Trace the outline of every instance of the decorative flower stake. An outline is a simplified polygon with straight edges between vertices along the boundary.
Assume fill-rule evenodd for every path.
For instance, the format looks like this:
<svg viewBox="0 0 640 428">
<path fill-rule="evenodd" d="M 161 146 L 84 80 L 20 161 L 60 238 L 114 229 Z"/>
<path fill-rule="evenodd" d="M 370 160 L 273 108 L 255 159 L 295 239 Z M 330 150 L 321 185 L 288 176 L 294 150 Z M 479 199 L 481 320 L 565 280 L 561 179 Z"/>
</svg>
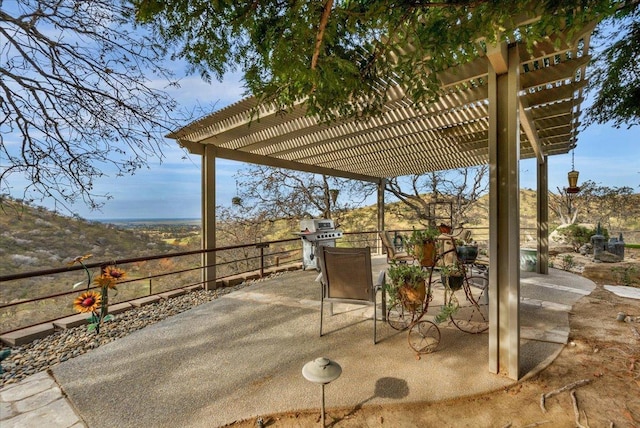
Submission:
<svg viewBox="0 0 640 428">
<path fill-rule="evenodd" d="M 101 295 L 94 291 L 90 291 L 83 293 L 74 300 L 74 309 L 81 313 L 93 312 L 99 308 L 101 304 Z"/>
<path fill-rule="evenodd" d="M 88 328 L 89 331 L 95 330 L 98 335 L 101 323 L 113 320 L 113 315 L 108 314 L 108 297 L 109 289 L 114 289 L 117 293 L 117 283 L 126 277 L 126 272 L 114 266 L 106 266 L 101 269 L 101 274 L 92 281 L 91 273 L 83 262 L 92 255 L 91 254 L 77 257 L 69 263 L 71 265 L 77 263 L 82 265 L 87 274 L 87 291 L 74 299 L 74 309 L 81 313 L 92 313 L 91 317 L 88 319 L 89 323 Z M 89 290 L 92 282 L 100 288 L 100 292 Z M 74 288 L 84 282 L 79 282 L 72 287 Z"/>
</svg>

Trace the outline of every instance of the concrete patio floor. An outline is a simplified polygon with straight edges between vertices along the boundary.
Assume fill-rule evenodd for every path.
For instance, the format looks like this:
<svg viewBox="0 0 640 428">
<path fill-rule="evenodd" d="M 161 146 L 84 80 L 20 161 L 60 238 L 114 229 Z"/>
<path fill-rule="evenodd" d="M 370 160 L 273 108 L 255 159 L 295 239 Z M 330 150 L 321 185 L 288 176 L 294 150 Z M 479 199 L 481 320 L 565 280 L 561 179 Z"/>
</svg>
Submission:
<svg viewBox="0 0 640 428">
<path fill-rule="evenodd" d="M 436 352 L 418 357 L 408 344 L 407 333 L 393 330 L 386 323 L 378 322 L 378 345 L 372 342 L 372 321 L 361 311 L 343 306 L 344 312 L 325 319 L 325 336 L 319 337 L 319 285 L 314 282 L 316 271 L 295 271 L 262 281 L 160 322 L 52 368 L 53 377 L 81 419 L 90 427 L 211 427 L 278 412 L 320 408 L 321 387 L 304 379 L 300 371 L 305 363 L 322 356 L 335 360 L 342 366 L 342 376 L 325 387 L 327 409 L 404 402 L 434 402 L 457 397 L 486 393 L 516 383 L 511 379 L 488 372 L 488 335 L 464 333 L 444 323 L 440 325 L 442 336 Z M 526 378 L 550 364 L 565 344 L 569 334 L 568 311 L 579 298 L 590 293 L 596 285 L 582 277 L 552 269 L 548 276 L 523 272 L 521 282 L 521 374 Z M 375 273 L 386 267 L 385 257 L 373 256 Z M 437 293 L 431 306 L 440 304 Z"/>
</svg>

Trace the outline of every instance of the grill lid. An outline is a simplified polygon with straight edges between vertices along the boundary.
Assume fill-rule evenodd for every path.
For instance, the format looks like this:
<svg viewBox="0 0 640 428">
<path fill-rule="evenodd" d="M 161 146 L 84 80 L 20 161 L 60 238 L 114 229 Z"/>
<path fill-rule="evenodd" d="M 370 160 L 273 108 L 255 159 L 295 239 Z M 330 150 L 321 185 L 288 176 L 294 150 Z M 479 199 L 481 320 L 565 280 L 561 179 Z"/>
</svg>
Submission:
<svg viewBox="0 0 640 428">
<path fill-rule="evenodd" d="M 325 231 L 330 231 L 335 229 L 333 220 L 329 219 L 305 219 L 300 221 L 300 233 L 316 232 Z"/>
</svg>

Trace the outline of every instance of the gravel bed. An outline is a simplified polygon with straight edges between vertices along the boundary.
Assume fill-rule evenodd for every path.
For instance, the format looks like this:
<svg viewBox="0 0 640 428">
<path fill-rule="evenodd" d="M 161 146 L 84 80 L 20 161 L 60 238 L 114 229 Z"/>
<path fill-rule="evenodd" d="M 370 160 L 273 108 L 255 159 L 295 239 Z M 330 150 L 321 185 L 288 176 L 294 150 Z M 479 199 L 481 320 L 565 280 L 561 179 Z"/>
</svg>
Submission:
<svg viewBox="0 0 640 428">
<path fill-rule="evenodd" d="M 284 271 L 258 280 L 248 281 L 236 286 L 217 289 L 213 291 L 198 290 L 166 300 L 162 300 L 156 303 L 128 310 L 115 316 L 113 320 L 102 324 L 99 335 L 93 331 L 88 333 L 86 325 L 58 331 L 44 338 L 36 340 L 28 344 L 11 348 L 11 354 L 0 363 L 4 372 L 0 376 L 0 389 L 5 385 L 17 382 L 33 374 L 43 371 L 56 364 L 70 359 L 150 325 L 176 314 L 180 313 L 234 291 L 271 277 L 282 275 Z"/>
</svg>

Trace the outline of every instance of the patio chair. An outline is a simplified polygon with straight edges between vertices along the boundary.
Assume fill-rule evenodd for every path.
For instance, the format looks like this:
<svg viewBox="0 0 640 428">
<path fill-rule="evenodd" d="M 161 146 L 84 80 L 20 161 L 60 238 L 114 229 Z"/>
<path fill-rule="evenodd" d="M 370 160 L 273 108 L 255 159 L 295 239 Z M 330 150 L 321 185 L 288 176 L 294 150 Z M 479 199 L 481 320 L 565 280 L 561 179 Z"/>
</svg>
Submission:
<svg viewBox="0 0 640 428">
<path fill-rule="evenodd" d="M 321 246 L 319 249 L 318 260 L 321 267 L 321 272 L 316 279 L 321 285 L 320 337 L 323 335 L 323 318 L 325 301 L 329 303 L 331 308 L 331 312 L 333 316 L 333 303 L 348 303 L 374 306 L 373 317 L 374 322 L 373 335 L 373 342 L 377 343 L 376 329 L 377 317 L 377 310 L 376 299 L 378 290 L 382 290 L 382 320 L 386 319 L 386 294 L 384 289 L 385 275 L 384 270 L 379 273 L 376 283 L 373 283 L 370 248 L 340 248 Z"/>
<path fill-rule="evenodd" d="M 406 252 L 400 252 L 396 251 L 395 247 L 392 242 L 387 231 L 380 231 L 379 234 L 382 244 L 385 249 L 387 256 L 387 262 L 394 261 L 402 263 L 406 263 L 409 262 L 413 263 L 414 257 L 410 255 Z"/>
</svg>

